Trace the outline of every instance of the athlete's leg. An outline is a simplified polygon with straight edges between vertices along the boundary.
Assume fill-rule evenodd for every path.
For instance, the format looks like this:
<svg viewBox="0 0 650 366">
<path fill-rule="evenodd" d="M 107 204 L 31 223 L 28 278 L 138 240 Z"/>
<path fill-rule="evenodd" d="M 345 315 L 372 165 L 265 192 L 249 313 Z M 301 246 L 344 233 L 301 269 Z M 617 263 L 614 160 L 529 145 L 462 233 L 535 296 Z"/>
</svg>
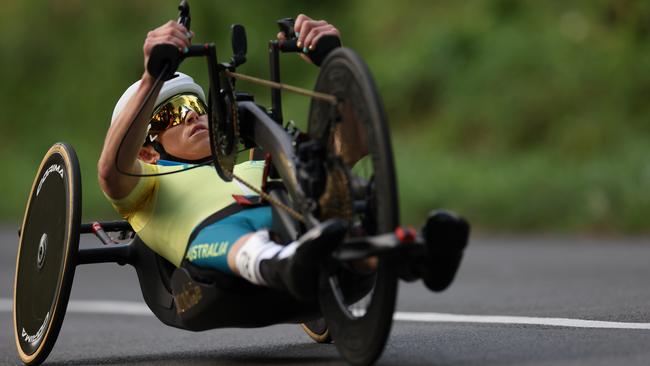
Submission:
<svg viewBox="0 0 650 366">
<path fill-rule="evenodd" d="M 231 215 L 203 228 L 190 243 L 184 258 L 198 267 L 215 269 L 225 273 L 239 275 L 239 271 L 234 262 L 234 257 L 239 247 L 249 240 L 255 231 L 261 232 L 258 236 L 268 238 L 267 230 L 272 226 L 272 212 L 269 206 L 250 208 Z M 268 255 L 274 254 L 283 247 L 279 246 Z M 270 240 L 262 240 L 266 243 Z"/>
<path fill-rule="evenodd" d="M 246 215 L 241 215 L 246 211 L 241 211 L 220 220 L 203 228 L 190 243 L 186 252 L 185 259 L 198 267 L 215 269 L 228 274 L 237 274 L 229 264 L 227 259 L 230 253 L 240 240 L 243 237 L 255 231 L 255 228 L 250 225 Z"/>
<path fill-rule="evenodd" d="M 271 225 L 271 211 L 267 206 L 262 208 L 250 209 L 234 214 L 204 228 L 191 242 L 186 255 L 186 259 L 199 267 L 216 269 L 222 272 L 240 276 L 255 284 L 266 286 L 290 292 L 297 298 L 308 299 L 314 296 L 319 267 L 318 263 L 342 240 L 345 233 L 345 225 L 341 222 L 332 220 L 310 230 L 297 241 L 284 246 L 270 240 L 268 229 L 262 229 Z"/>
<path fill-rule="evenodd" d="M 238 241 L 229 254 L 229 264 L 234 267 L 233 271 L 253 283 L 289 292 L 295 297 L 302 300 L 310 300 L 316 295 L 318 274 L 320 270 L 319 265 L 334 248 L 342 241 L 346 231 L 344 222 L 336 220 L 329 220 L 313 228 L 303 235 L 300 239 L 285 246 L 279 245 L 271 240 L 267 230 L 258 231 L 245 237 Z"/>
</svg>

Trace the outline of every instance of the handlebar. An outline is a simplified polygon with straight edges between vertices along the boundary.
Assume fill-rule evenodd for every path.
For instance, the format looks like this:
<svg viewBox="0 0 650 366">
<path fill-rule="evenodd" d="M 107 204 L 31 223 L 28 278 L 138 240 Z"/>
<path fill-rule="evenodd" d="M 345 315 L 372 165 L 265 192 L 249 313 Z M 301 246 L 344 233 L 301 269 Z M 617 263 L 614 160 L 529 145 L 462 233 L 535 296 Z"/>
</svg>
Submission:
<svg viewBox="0 0 650 366">
<path fill-rule="evenodd" d="M 188 57 L 209 56 L 209 48 L 214 48 L 214 44 L 191 45 L 185 53 L 181 52 L 174 46 L 170 44 L 160 44 L 153 47 L 147 66 L 148 72 L 155 78 L 161 77 L 163 81 L 171 79 L 182 61 Z M 309 50 L 306 54 L 316 66 L 320 66 L 323 61 L 330 51 L 341 46 L 340 38 L 333 35 L 326 35 L 319 39 L 314 49 Z M 297 39 L 294 29 L 295 21 L 291 18 L 284 18 L 277 21 L 279 28 L 286 35 L 286 40 L 277 42 L 279 51 L 284 53 L 303 52 L 303 49 L 297 46 Z M 242 26 L 236 24 L 233 28 L 233 50 L 234 54 L 231 64 L 223 64 L 228 68 L 233 68 L 245 62 L 246 45 L 245 32 Z M 182 0 L 178 8 L 179 12 L 178 22 L 184 25 L 189 31 L 191 20 L 189 6 L 186 0 Z"/>
</svg>

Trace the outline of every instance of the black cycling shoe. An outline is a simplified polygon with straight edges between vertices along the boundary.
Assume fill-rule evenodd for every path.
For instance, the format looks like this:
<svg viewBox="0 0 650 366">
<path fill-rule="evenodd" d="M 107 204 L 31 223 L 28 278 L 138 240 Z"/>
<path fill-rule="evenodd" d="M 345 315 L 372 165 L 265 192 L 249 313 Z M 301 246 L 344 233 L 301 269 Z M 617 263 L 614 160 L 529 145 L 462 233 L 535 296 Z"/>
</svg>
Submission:
<svg viewBox="0 0 650 366">
<path fill-rule="evenodd" d="M 463 254 L 469 238 L 470 227 L 467 221 L 452 214 L 443 211 L 439 211 L 431 214 L 422 230 L 422 234 L 426 241 L 427 252 L 426 258 L 420 264 L 420 275 L 426 285 L 430 290 L 438 292 L 447 288 L 453 280 L 459 267 Z"/>
<path fill-rule="evenodd" d="M 298 300 L 305 301 L 313 300 L 317 293 L 319 271 L 324 260 L 343 240 L 347 230 L 345 221 L 333 219 L 324 222 L 306 232 L 298 241 L 295 252 L 286 257 L 280 257 L 280 253 L 271 258 L 260 261 L 260 271 L 263 279 L 270 287 L 287 291 Z"/>
</svg>

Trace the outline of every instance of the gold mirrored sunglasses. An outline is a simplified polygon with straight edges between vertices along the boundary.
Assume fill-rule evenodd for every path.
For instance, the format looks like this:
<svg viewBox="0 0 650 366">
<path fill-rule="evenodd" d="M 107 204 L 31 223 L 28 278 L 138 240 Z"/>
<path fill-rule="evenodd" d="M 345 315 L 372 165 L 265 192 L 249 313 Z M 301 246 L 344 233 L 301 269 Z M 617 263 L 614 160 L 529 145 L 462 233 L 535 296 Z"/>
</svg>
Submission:
<svg viewBox="0 0 650 366">
<path fill-rule="evenodd" d="M 207 108 L 202 100 L 196 94 L 180 94 L 170 98 L 154 110 L 153 116 L 150 121 L 150 127 L 148 132 L 150 136 L 155 135 L 165 130 L 185 122 L 186 117 L 191 110 L 200 116 L 207 113 Z"/>
</svg>

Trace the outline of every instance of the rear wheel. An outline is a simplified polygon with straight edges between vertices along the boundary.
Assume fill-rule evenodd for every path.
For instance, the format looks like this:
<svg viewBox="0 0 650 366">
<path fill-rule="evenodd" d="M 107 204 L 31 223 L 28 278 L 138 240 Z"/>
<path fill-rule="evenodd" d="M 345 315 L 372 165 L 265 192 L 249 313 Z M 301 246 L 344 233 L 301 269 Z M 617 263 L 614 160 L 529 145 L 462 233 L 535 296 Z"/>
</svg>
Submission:
<svg viewBox="0 0 650 366">
<path fill-rule="evenodd" d="M 339 48 L 331 52 L 323 64 L 315 87 L 316 91 L 335 95 L 340 103 L 335 107 L 326 102 L 313 99 L 310 111 L 308 132 L 311 138 L 321 141 L 327 151 L 327 182 L 323 194 L 319 197 L 320 219 L 339 217 L 348 219 L 351 223 L 350 236 L 374 235 L 393 231 L 399 221 L 396 183 L 390 137 L 381 101 L 370 73 L 361 58 L 350 49 Z M 380 356 L 390 331 L 394 309 L 397 285 L 397 278 L 389 258 L 378 257 L 355 263 L 330 262 L 321 278 L 320 301 L 324 317 L 337 349 L 349 363 L 362 365 L 372 363 Z"/>
<path fill-rule="evenodd" d="M 64 318 L 75 269 L 79 237 L 81 197 L 81 186 L 78 160 L 74 151 L 68 144 L 58 143 L 51 147 L 43 159 L 33 183 L 25 214 L 21 228 L 15 274 L 13 307 L 15 340 L 20 358 L 25 364 L 34 365 L 39 364 L 45 360 L 54 345 Z"/>
</svg>

